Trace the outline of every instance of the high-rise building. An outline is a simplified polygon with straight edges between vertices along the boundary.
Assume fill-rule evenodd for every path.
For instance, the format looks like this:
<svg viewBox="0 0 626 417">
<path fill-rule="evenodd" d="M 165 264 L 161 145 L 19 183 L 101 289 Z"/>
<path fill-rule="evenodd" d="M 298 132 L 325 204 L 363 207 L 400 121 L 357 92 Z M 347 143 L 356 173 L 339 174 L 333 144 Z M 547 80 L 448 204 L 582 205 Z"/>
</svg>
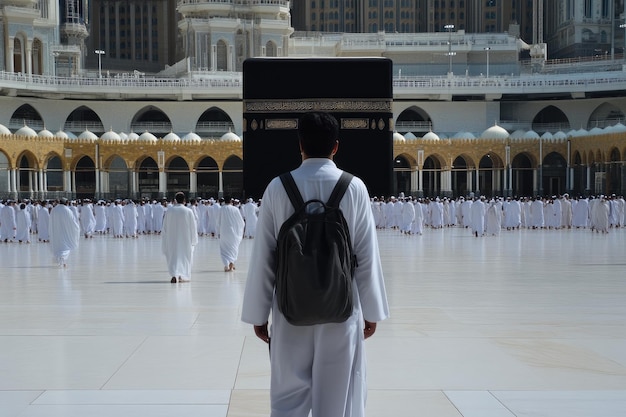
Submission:
<svg viewBox="0 0 626 417">
<path fill-rule="evenodd" d="M 294 2 L 292 9 L 292 16 L 294 28 L 299 31 L 371 33 L 382 31 L 389 33 L 439 32 L 445 30 L 445 26 L 452 25 L 458 30 L 464 30 L 469 33 L 506 32 L 530 40 L 532 33 L 532 0 L 487 0 L 481 1 L 461 0 L 314 0 L 309 2 Z"/>
<path fill-rule="evenodd" d="M 100 67 L 117 71 L 159 72 L 167 65 L 172 65 L 178 60 L 176 43 L 178 35 L 176 4 L 176 0 L 94 0 L 91 4 L 92 10 L 91 14 L 90 35 L 88 39 L 87 62 L 87 68 L 94 69 Z"/>
<path fill-rule="evenodd" d="M 543 28 L 550 57 L 559 58 L 586 56 L 612 55 L 617 51 L 622 54 L 624 48 L 624 28 L 619 26 L 626 22 L 625 7 L 625 0 L 551 0 L 544 2 L 545 14 Z"/>
</svg>

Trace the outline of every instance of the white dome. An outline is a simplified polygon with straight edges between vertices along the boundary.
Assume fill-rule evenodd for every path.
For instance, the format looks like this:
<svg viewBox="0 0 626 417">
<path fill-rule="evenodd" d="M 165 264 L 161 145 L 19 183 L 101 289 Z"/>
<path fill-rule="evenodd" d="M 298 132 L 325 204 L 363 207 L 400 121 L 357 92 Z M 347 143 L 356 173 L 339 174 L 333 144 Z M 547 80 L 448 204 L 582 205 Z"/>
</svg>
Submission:
<svg viewBox="0 0 626 417">
<path fill-rule="evenodd" d="M 31 128 L 27 126 L 24 126 L 17 131 L 15 133 L 16 136 L 37 137 L 37 133 Z"/>
<path fill-rule="evenodd" d="M 97 135 L 87 129 L 78 136 L 78 139 L 83 140 L 90 140 L 94 141 L 98 139 Z"/>
<path fill-rule="evenodd" d="M 10 130 L 5 126 L 1 124 L 0 125 L 0 135 L 10 135 L 12 134 Z"/>
<path fill-rule="evenodd" d="M 626 126 L 624 125 L 620 122 L 616 123 L 618 124 L 613 125 L 612 133 L 621 133 L 626 132 Z"/>
<path fill-rule="evenodd" d="M 55 133 L 55 137 L 64 139 L 68 139 L 69 137 L 67 133 L 61 130 L 59 130 L 59 131 Z"/>
<path fill-rule="evenodd" d="M 108 130 L 110 131 L 104 133 L 101 137 L 100 139 L 102 140 L 109 141 L 121 141 L 122 139 L 120 135 L 115 132 L 111 130 Z"/>
<path fill-rule="evenodd" d="M 49 138 L 54 137 L 53 133 L 48 130 L 44 128 L 45 129 L 41 130 L 38 134 L 38 137 L 42 137 Z"/>
<path fill-rule="evenodd" d="M 571 129 L 573 130 L 568 131 L 566 135 L 569 137 L 574 137 L 578 136 L 578 134 L 576 130 L 575 129 Z"/>
<path fill-rule="evenodd" d="M 408 140 L 414 140 L 418 138 L 411 132 L 407 132 L 404 136 L 405 139 Z"/>
<path fill-rule="evenodd" d="M 582 128 L 577 131 L 576 132 L 578 137 L 586 136 L 590 133 L 588 131 Z"/>
<path fill-rule="evenodd" d="M 127 138 L 129 141 L 133 141 L 138 140 L 139 136 L 137 133 L 130 131 L 132 132 L 128 134 Z"/>
<path fill-rule="evenodd" d="M 154 135 L 147 131 L 143 133 L 137 138 L 138 141 L 145 142 L 157 142 L 158 140 Z"/>
<path fill-rule="evenodd" d="M 119 135 L 121 140 L 124 141 L 128 139 L 128 135 L 126 133 L 122 132 L 120 132 Z"/>
<path fill-rule="evenodd" d="M 567 138 L 567 134 L 562 131 L 559 131 L 554 134 L 553 133 L 553 138 L 556 139 L 565 139 Z"/>
<path fill-rule="evenodd" d="M 179 142 L 181 139 L 178 135 L 173 132 L 171 132 L 166 135 L 163 138 L 164 141 L 173 142 Z"/>
<path fill-rule="evenodd" d="M 406 138 L 401 134 L 398 132 L 394 132 L 392 138 L 394 142 L 402 142 L 402 143 L 406 142 Z"/>
<path fill-rule="evenodd" d="M 185 142 L 198 142 L 202 140 L 199 135 L 195 134 L 197 133 L 190 132 L 184 136 L 181 140 Z"/>
<path fill-rule="evenodd" d="M 548 140 L 555 138 L 554 137 L 551 132 L 545 132 L 542 136 L 541 134 L 541 139 L 545 139 Z"/>
<path fill-rule="evenodd" d="M 450 138 L 452 139 L 475 139 L 475 136 L 470 132 L 464 132 L 462 131 L 457 133 Z"/>
<path fill-rule="evenodd" d="M 509 133 L 505 129 L 501 127 L 496 124 L 496 125 L 493 126 L 485 130 L 480 136 L 481 138 L 486 139 L 505 139 L 509 137 Z"/>
<path fill-rule="evenodd" d="M 440 138 L 438 135 L 431 131 L 428 131 L 423 137 L 423 139 L 430 140 L 440 140 Z"/>
<path fill-rule="evenodd" d="M 597 127 L 592 128 L 588 133 L 590 135 L 601 135 L 606 133 L 604 130 L 596 126 Z"/>
<path fill-rule="evenodd" d="M 539 139 L 540 137 L 538 133 L 532 130 L 530 130 L 525 133 L 523 138 L 526 139 Z"/>
<path fill-rule="evenodd" d="M 241 140 L 241 138 L 233 132 L 230 131 L 221 136 L 220 140 L 222 141 L 229 142 L 240 142 Z"/>
<path fill-rule="evenodd" d="M 513 139 L 523 139 L 526 132 L 522 129 L 518 129 L 511 133 L 510 138 Z"/>
</svg>

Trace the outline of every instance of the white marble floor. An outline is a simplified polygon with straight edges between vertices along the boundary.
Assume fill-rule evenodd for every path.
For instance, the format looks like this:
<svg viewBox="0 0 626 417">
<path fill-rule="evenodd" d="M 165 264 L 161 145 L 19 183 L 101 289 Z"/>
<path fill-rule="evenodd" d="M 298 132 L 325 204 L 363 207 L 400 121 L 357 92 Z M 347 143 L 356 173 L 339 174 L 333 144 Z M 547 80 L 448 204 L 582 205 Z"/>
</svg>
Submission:
<svg viewBox="0 0 626 417">
<path fill-rule="evenodd" d="M 625 417 L 626 409 L 626 229 L 614 230 L 606 236 L 584 230 L 503 232 L 500 237 L 474 238 L 465 229 L 427 230 L 423 236 L 406 237 L 390 231 L 379 232 L 392 317 L 379 325 L 377 334 L 367 341 L 369 390 L 368 417 Z M 267 349 L 239 319 L 249 255 L 254 241 L 243 241 L 236 272 L 224 274 L 218 258 L 218 241 L 202 237 L 196 252 L 192 283 L 170 285 L 157 235 L 123 240 L 99 236 L 82 242 L 66 270 L 54 266 L 46 244 L 0 244 L 0 417 L 127 417 L 134 416 L 221 417 L 268 416 L 269 367 Z"/>
</svg>

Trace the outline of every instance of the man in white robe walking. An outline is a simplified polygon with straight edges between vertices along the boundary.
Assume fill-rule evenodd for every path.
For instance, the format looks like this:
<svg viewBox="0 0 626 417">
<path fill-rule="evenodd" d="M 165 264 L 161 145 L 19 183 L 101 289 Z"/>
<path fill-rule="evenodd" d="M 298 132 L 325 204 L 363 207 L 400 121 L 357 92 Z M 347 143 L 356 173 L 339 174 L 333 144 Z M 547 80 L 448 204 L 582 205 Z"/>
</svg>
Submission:
<svg viewBox="0 0 626 417">
<path fill-rule="evenodd" d="M 271 344 L 270 354 L 271 368 L 271 417 L 307 417 L 311 411 L 312 417 L 363 417 L 366 393 L 364 339 L 374 334 L 377 322 L 388 317 L 388 308 L 374 220 L 371 212 L 367 188 L 359 178 L 354 177 L 341 201 L 340 206 L 348 225 L 357 261 L 353 282 L 354 308 L 352 315 L 344 322 L 306 326 L 292 326 L 277 308 L 277 301 L 274 296 L 275 267 L 274 256 L 279 230 L 283 222 L 295 211 L 279 178 L 270 182 L 263 196 L 256 236 L 249 269 L 242 310 L 242 321 L 254 325 L 255 333 L 261 340 Z M 301 118 L 298 126 L 303 160 L 302 165 L 291 173 L 304 201 L 316 198 L 326 202 L 342 171 L 338 169 L 332 159 L 338 148 L 338 122 L 326 113 L 307 113 Z M 271 311 L 272 325 L 268 332 L 268 318 Z"/>
<path fill-rule="evenodd" d="M 50 211 L 49 222 L 49 232 L 52 254 L 59 267 L 67 267 L 67 262 L 70 252 L 78 247 L 80 232 L 80 225 L 69 207 L 67 199 L 63 199 Z"/>
<path fill-rule="evenodd" d="M 194 248 L 198 242 L 197 225 L 195 216 L 191 209 L 185 206 L 185 194 L 179 191 L 175 196 L 175 202 L 172 206 L 168 208 L 163 220 L 162 233 L 162 251 L 165 256 L 168 267 L 168 271 L 171 277 L 171 283 L 186 282 L 190 281 Z"/>
<path fill-rule="evenodd" d="M 232 204 L 232 199 L 225 199 L 225 203 L 219 211 L 218 227 L 220 243 L 220 255 L 226 273 L 235 269 L 235 263 L 238 257 L 239 246 L 243 238 L 244 228 L 245 224 L 240 210 Z"/>
</svg>

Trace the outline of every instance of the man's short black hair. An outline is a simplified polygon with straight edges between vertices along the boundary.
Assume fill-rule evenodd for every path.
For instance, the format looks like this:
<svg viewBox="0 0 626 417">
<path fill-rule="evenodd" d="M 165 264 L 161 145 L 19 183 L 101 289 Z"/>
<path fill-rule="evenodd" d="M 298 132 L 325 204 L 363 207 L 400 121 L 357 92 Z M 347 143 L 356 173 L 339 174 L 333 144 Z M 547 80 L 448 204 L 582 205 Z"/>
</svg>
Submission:
<svg viewBox="0 0 626 417">
<path fill-rule="evenodd" d="M 331 154 L 337 140 L 338 140 L 339 128 L 338 122 L 331 114 L 323 112 L 310 112 L 305 114 L 299 119 L 298 130 L 298 134 L 302 151 L 309 157 L 327 157 Z"/>
<path fill-rule="evenodd" d="M 184 203 L 185 201 L 185 194 L 182 192 L 177 192 L 175 195 L 175 201 L 180 204 Z"/>
</svg>

